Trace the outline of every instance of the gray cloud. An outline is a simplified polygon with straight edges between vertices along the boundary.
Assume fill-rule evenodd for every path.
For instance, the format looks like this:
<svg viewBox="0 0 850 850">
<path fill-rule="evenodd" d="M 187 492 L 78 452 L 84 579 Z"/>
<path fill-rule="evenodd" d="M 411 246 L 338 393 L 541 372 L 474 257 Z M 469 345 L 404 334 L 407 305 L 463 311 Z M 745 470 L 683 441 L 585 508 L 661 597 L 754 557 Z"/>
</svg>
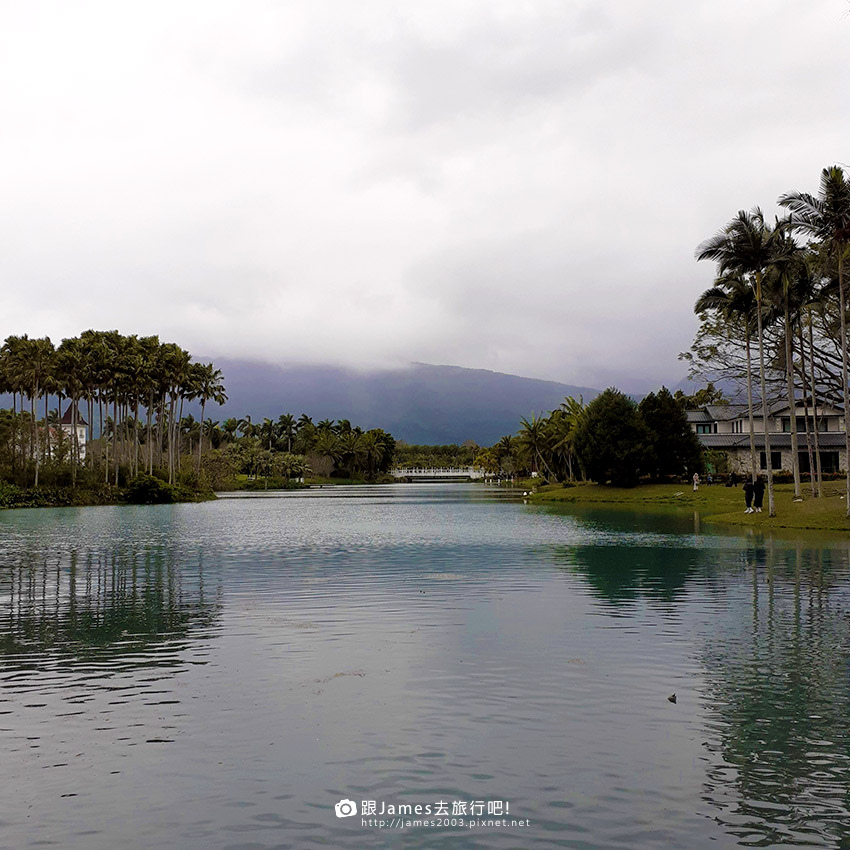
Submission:
<svg viewBox="0 0 850 850">
<path fill-rule="evenodd" d="M 92 0 L 77 4 L 40 2 L 0 6 L 0 183 L 0 238 L 5 286 L 0 333 L 68 335 L 90 326 L 164 335 L 200 352 L 365 366 L 417 360 L 483 367 L 577 383 L 655 384 L 680 377 L 676 354 L 691 342 L 693 299 L 710 282 L 711 269 L 693 263 L 693 247 L 743 207 L 765 206 L 789 188 L 815 188 L 820 167 L 845 158 L 848 115 L 835 104 L 849 82 L 843 51 L 849 23 L 840 0 L 676 3 L 442 0 L 417 5 L 396 0 L 261 2 L 151 2 L 143 8 Z"/>
</svg>

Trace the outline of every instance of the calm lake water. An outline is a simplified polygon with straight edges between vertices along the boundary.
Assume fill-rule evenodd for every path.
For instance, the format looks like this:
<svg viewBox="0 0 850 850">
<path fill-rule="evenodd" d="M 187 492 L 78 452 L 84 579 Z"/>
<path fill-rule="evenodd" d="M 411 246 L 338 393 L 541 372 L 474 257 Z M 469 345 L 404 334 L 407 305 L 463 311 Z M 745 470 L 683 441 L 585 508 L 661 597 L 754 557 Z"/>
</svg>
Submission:
<svg viewBox="0 0 850 850">
<path fill-rule="evenodd" d="M 0 512 L 0 848 L 264 850 L 268 848 L 594 848 L 850 847 L 850 571 L 847 542 L 722 533 L 682 518 L 603 510 L 561 511 L 525 505 L 496 489 L 470 485 L 400 485 L 235 497 L 198 505 Z M 338 801 L 431 806 L 433 826 L 364 826 L 361 816 L 337 818 Z M 468 825 L 482 820 L 528 820 L 528 825 Z"/>
</svg>

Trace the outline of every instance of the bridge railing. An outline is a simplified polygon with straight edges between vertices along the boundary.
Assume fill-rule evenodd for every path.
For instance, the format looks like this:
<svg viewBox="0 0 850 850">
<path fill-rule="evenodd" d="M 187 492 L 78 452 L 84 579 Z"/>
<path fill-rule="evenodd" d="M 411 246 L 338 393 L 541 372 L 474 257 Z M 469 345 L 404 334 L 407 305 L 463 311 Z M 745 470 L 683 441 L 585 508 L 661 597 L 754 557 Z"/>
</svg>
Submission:
<svg viewBox="0 0 850 850">
<path fill-rule="evenodd" d="M 484 470 L 469 466 L 471 467 L 411 467 L 397 468 L 391 471 L 396 478 L 455 478 L 459 477 L 478 478 L 485 477 Z"/>
</svg>

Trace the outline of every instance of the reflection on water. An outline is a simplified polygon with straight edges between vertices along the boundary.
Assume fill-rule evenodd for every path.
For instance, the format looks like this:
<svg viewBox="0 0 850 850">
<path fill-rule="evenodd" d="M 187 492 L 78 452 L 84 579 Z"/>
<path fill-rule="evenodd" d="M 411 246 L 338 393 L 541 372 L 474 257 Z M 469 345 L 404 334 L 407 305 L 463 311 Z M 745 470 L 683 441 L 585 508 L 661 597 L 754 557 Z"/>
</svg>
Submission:
<svg viewBox="0 0 850 850">
<path fill-rule="evenodd" d="M 155 549 L 142 552 L 123 550 L 102 551 L 74 549 L 68 552 L 29 552 L 21 565 L 0 571 L 0 651 L 9 666 L 16 662 L 22 667 L 60 659 L 65 666 L 86 658 L 106 659 L 152 652 L 155 646 L 180 646 L 193 628 L 210 627 L 219 608 L 221 588 L 205 589 L 202 559 L 197 562 L 191 580 L 184 567 L 178 567 L 173 554 Z"/>
<path fill-rule="evenodd" d="M 708 532 L 690 517 L 598 509 L 545 509 L 524 505 L 492 487 L 416 485 L 238 497 L 204 505 L 9 512 L 0 515 L 0 740 L 3 749 L 4 793 L 0 808 L 0 847 L 145 848 L 399 847 L 506 848 L 522 847 L 641 848 L 750 846 L 843 847 L 850 841 L 850 569 L 847 542 Z M 418 827 L 384 832 L 333 815 L 333 804 L 343 797 L 401 803 L 505 799 L 527 829 Z"/>
</svg>

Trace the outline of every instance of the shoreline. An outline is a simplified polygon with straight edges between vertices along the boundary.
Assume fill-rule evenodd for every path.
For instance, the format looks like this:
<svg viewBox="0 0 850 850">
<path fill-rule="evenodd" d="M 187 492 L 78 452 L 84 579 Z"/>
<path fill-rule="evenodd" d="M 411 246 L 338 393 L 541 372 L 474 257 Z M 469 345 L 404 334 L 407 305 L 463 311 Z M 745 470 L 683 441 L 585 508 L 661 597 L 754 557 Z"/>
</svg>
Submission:
<svg viewBox="0 0 850 850">
<path fill-rule="evenodd" d="M 766 504 L 761 514 L 745 514 L 742 488 L 722 485 L 700 485 L 698 492 L 693 492 L 691 485 L 663 484 L 646 484 L 627 489 L 595 484 L 582 484 L 571 487 L 556 485 L 546 485 L 528 497 L 529 503 L 540 505 L 564 504 L 614 506 L 675 512 L 686 510 L 698 511 L 702 522 L 741 528 L 814 530 L 850 533 L 850 521 L 845 517 L 844 482 L 824 482 L 824 495 L 817 499 L 803 488 L 803 501 L 793 502 L 793 485 L 787 484 L 776 485 L 775 489 L 777 517 L 768 517 Z"/>
</svg>

